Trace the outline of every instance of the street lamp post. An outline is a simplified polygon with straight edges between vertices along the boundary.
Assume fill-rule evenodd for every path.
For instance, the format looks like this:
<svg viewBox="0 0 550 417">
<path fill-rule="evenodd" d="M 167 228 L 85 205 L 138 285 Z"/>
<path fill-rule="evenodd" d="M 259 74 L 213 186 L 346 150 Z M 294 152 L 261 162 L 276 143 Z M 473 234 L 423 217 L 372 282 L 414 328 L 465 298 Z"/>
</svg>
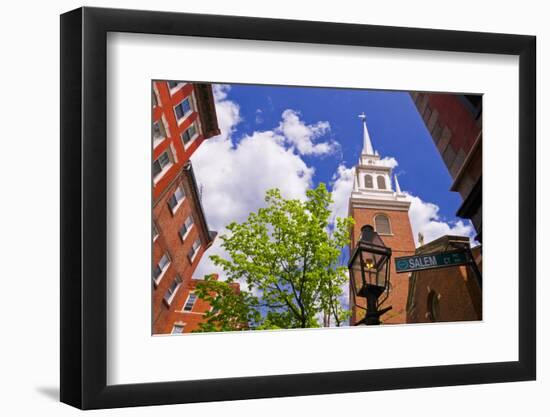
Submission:
<svg viewBox="0 0 550 417">
<path fill-rule="evenodd" d="M 371 225 L 366 225 L 361 228 L 361 237 L 352 253 L 348 266 L 349 270 L 352 289 L 353 299 L 355 307 L 365 310 L 365 317 L 354 324 L 357 325 L 363 324 L 368 325 L 380 325 L 380 316 L 391 309 L 391 306 L 380 309 L 381 304 L 386 300 L 390 282 L 390 261 L 392 252 L 391 248 L 387 247 Z M 357 304 L 357 297 L 366 299 L 366 307 Z M 386 292 L 386 296 L 381 299 L 379 298 Z"/>
</svg>

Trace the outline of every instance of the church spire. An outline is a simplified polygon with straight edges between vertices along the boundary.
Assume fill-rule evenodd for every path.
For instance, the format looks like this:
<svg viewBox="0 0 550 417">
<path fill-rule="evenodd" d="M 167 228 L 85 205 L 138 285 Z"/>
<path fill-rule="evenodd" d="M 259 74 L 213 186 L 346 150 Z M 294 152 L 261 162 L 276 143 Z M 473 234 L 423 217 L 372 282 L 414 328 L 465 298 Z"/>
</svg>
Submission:
<svg viewBox="0 0 550 417">
<path fill-rule="evenodd" d="M 366 116 L 364 112 L 358 116 L 363 122 L 363 147 L 362 154 L 371 155 L 375 155 L 375 151 L 374 151 L 370 137 L 368 131 L 366 123 Z"/>
<path fill-rule="evenodd" d="M 396 194 L 402 194 L 402 193 L 398 180 L 397 175 L 394 175 L 394 179 L 396 191 Z"/>
</svg>

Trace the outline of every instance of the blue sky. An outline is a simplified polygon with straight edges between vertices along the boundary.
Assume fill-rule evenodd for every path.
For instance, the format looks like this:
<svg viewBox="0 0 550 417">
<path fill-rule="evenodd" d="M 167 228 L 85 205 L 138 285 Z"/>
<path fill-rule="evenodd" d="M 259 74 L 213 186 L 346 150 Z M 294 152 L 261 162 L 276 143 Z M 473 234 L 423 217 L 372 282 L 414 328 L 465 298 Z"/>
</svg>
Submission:
<svg viewBox="0 0 550 417">
<path fill-rule="evenodd" d="M 232 221 L 243 222 L 251 212 L 262 206 L 266 189 L 278 187 L 286 198 L 303 198 L 307 189 L 325 181 L 333 193 L 334 204 L 331 209 L 334 217 L 347 215 L 347 205 L 352 186 L 354 169 L 362 148 L 362 125 L 358 115 L 364 112 L 374 148 L 382 157 L 391 159 L 401 187 L 411 201 L 409 215 L 415 239 L 422 231 L 426 243 L 445 234 L 473 236 L 473 228 L 469 222 L 455 217 L 455 213 L 461 203 L 460 196 L 449 190 L 452 180 L 435 146 L 408 93 L 387 91 L 245 85 L 213 85 L 217 113 L 221 134 L 204 142 L 191 158 L 202 191 L 202 201 L 210 228 L 223 234 L 228 223 Z M 217 238 L 196 271 L 196 278 L 213 271 L 214 267 L 207 256 L 214 253 L 225 256 Z"/>
<path fill-rule="evenodd" d="M 228 97 L 240 105 L 243 121 L 237 127 L 235 138 L 240 137 L 255 130 L 271 128 L 279 122 L 283 111 L 288 108 L 298 110 L 304 123 L 314 123 L 320 120 L 329 121 L 331 128 L 330 136 L 341 145 L 341 153 L 321 158 L 304 156 L 304 160 L 316 168 L 314 179 L 315 184 L 321 181 L 329 183 L 341 161 L 351 165 L 356 163 L 362 147 L 362 126 L 357 116 L 363 111 L 367 116 L 368 127 L 375 149 L 383 156 L 392 156 L 400 163 L 394 173 L 398 174 L 401 188 L 439 206 L 441 216 L 447 220 L 456 220 L 455 213 L 461 202 L 459 195 L 449 191 L 452 180 L 433 142 L 408 93 L 387 91 L 245 85 L 232 85 Z"/>
</svg>

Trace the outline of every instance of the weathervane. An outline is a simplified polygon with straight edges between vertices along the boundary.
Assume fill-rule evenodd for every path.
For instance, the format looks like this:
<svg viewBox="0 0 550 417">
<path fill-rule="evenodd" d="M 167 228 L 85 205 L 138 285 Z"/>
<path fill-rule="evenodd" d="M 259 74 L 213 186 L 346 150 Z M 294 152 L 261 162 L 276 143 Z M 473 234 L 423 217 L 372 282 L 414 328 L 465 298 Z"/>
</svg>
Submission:
<svg viewBox="0 0 550 417">
<path fill-rule="evenodd" d="M 363 112 L 359 115 L 357 116 L 364 121 L 366 120 L 366 116 L 364 112 Z"/>
</svg>

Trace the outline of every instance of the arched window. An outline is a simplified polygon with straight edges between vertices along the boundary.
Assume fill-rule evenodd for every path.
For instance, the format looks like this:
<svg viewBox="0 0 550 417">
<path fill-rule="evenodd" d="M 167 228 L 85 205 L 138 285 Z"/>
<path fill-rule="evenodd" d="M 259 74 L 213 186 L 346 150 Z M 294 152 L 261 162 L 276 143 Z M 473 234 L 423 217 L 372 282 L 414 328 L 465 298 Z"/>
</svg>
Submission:
<svg viewBox="0 0 550 417">
<path fill-rule="evenodd" d="M 375 229 L 378 234 L 385 235 L 389 235 L 391 234 L 391 230 L 389 218 L 384 214 L 377 214 L 374 219 L 375 225 Z"/>
<path fill-rule="evenodd" d="M 373 188 L 373 179 L 371 175 L 367 174 L 364 177 L 365 188 Z"/>
<path fill-rule="evenodd" d="M 439 321 L 440 317 L 440 306 L 439 301 L 440 295 L 433 290 L 431 290 L 428 295 L 427 300 L 427 312 L 426 316 L 430 321 L 434 322 Z"/>
<path fill-rule="evenodd" d="M 378 189 L 386 189 L 386 185 L 385 178 L 382 176 L 378 176 L 377 179 L 377 183 Z"/>
</svg>

